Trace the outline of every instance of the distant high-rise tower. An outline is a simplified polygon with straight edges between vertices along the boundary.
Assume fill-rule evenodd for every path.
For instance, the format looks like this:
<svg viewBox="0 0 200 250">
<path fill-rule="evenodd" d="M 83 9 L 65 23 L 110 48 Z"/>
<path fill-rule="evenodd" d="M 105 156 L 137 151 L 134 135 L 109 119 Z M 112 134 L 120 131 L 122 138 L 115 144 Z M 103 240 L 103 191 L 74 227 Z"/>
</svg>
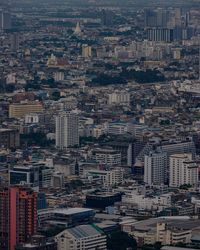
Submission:
<svg viewBox="0 0 200 250">
<path fill-rule="evenodd" d="M 80 35 L 82 33 L 81 29 L 80 24 L 78 21 L 76 27 L 74 31 L 74 35 Z"/>
<path fill-rule="evenodd" d="M 169 18 L 169 14 L 167 10 L 160 8 L 156 8 L 158 9 L 145 9 L 144 18 L 145 22 L 145 26 L 146 28 L 151 27 L 156 27 L 165 28 L 167 27 L 167 23 Z"/>
<path fill-rule="evenodd" d="M 79 165 L 77 160 L 76 159 L 75 166 L 75 175 L 79 176 Z"/>
<path fill-rule="evenodd" d="M 4 7 L 0 9 L 0 30 L 2 31 L 6 31 L 11 29 L 11 16 L 10 9 L 8 8 L 4 8 Z"/>
<path fill-rule="evenodd" d="M 157 19 L 156 12 L 150 9 L 145 9 L 144 16 L 145 14 L 144 18 L 145 22 L 145 27 L 156 27 L 157 25 Z"/>
<path fill-rule="evenodd" d="M 164 184 L 164 183 L 166 179 L 167 159 L 167 154 L 162 152 L 150 152 L 149 155 L 145 155 L 144 160 L 144 182 L 148 184 L 149 185 L 158 184 L 156 185 Z"/>
<path fill-rule="evenodd" d="M 113 12 L 109 10 L 103 9 L 101 15 L 101 20 L 103 25 L 108 26 L 109 26 L 113 24 L 114 14 Z"/>
<path fill-rule="evenodd" d="M 0 190 L 0 250 L 14 250 L 16 244 L 26 242 L 32 235 L 36 233 L 37 225 L 37 194 L 30 189 L 25 187 L 2 187 Z"/>
<path fill-rule="evenodd" d="M 198 36 L 199 50 L 199 82 L 200 80 L 200 35 Z"/>
<path fill-rule="evenodd" d="M 146 30 L 147 34 L 147 38 L 149 41 L 164 42 L 169 42 L 173 41 L 174 37 L 174 34 L 172 29 L 160 28 L 150 28 Z"/>
<path fill-rule="evenodd" d="M 16 33 L 15 33 L 11 35 L 10 40 L 11 38 L 10 42 L 11 50 L 15 52 L 15 51 L 19 50 L 19 35 Z"/>
<path fill-rule="evenodd" d="M 63 112 L 56 117 L 56 147 L 60 149 L 62 149 L 75 146 L 75 145 L 79 145 L 79 121 L 78 117 L 75 113 L 69 112 Z"/>
</svg>

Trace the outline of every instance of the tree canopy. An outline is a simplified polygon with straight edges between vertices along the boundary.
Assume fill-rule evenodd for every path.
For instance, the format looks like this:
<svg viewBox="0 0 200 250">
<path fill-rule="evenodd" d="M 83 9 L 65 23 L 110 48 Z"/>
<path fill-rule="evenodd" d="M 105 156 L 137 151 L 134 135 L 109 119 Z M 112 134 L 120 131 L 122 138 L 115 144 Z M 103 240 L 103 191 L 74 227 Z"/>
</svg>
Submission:
<svg viewBox="0 0 200 250">
<path fill-rule="evenodd" d="M 115 232 L 114 232 L 108 235 L 107 236 L 107 246 L 108 250 L 126 250 L 124 249 L 136 250 L 137 248 L 137 244 L 135 239 L 125 232 L 119 231 Z"/>
</svg>

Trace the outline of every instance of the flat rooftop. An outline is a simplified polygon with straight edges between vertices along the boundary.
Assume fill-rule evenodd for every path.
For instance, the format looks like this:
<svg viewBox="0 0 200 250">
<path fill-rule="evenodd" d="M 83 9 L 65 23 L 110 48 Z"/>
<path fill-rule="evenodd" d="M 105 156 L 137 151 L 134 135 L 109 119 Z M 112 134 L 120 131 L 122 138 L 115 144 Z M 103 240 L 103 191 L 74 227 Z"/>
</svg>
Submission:
<svg viewBox="0 0 200 250">
<path fill-rule="evenodd" d="M 98 228 L 92 225 L 81 225 L 70 229 L 68 229 L 68 232 L 73 235 L 76 239 L 90 237 L 94 236 L 101 235 L 100 229 L 96 229 Z"/>
<path fill-rule="evenodd" d="M 178 247 L 168 246 L 164 246 L 160 249 L 163 250 L 196 250 L 193 248 L 186 248 Z"/>
<path fill-rule="evenodd" d="M 90 212 L 94 211 L 93 209 L 85 208 L 56 208 L 54 209 L 48 209 L 41 211 L 39 211 L 39 215 L 51 213 L 57 214 L 70 215 L 81 213 Z"/>
<path fill-rule="evenodd" d="M 134 226 L 135 230 L 148 231 L 148 230 L 156 228 L 158 222 L 159 223 L 166 223 L 170 226 L 176 228 L 180 228 L 186 230 L 191 230 L 200 227 L 200 221 L 198 218 L 197 220 L 188 218 L 181 216 L 183 217 L 174 216 L 174 219 L 172 215 L 171 217 L 164 217 L 152 218 L 147 220 L 139 221 L 131 223 L 132 226 Z"/>
<path fill-rule="evenodd" d="M 107 197 L 111 197 L 116 196 L 121 194 L 118 192 L 113 193 L 109 193 L 105 192 L 106 193 L 100 192 L 97 193 L 93 194 L 95 193 L 87 194 L 87 197 L 100 197 L 104 198 Z"/>
<path fill-rule="evenodd" d="M 15 129 L 1 128 L 0 129 L 0 133 L 12 131 L 17 131 Z"/>
</svg>

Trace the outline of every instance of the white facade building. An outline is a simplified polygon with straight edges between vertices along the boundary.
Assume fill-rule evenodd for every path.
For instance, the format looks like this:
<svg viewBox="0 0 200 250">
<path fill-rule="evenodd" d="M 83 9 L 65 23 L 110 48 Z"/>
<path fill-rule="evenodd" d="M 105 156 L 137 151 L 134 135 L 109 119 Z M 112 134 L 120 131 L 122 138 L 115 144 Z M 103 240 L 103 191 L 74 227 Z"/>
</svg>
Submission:
<svg viewBox="0 0 200 250">
<path fill-rule="evenodd" d="M 196 185 L 198 182 L 198 167 L 196 163 L 192 159 L 192 154 L 175 154 L 170 156 L 170 169 L 169 182 L 169 186 L 174 187 L 180 187 L 180 186 L 185 184 Z"/>
<path fill-rule="evenodd" d="M 150 211 L 155 210 L 162 211 L 163 209 L 171 206 L 171 193 L 165 194 L 163 194 L 159 196 L 149 197 L 145 197 L 145 195 L 134 193 L 136 192 L 132 192 L 130 193 L 126 193 L 126 194 L 122 196 L 122 202 L 126 203 L 135 204 L 138 208 L 139 209 L 144 210 L 148 210 Z"/>
<path fill-rule="evenodd" d="M 110 122 L 112 123 L 108 123 L 106 128 L 106 132 L 109 134 L 115 134 L 120 135 L 118 134 L 123 134 L 127 133 L 127 130 L 128 124 L 123 122 Z"/>
<path fill-rule="evenodd" d="M 28 124 L 32 124 L 35 123 L 33 124 L 39 123 L 39 115 L 37 114 L 29 114 L 25 115 L 25 123 Z"/>
<path fill-rule="evenodd" d="M 162 152 L 156 152 L 154 153 L 150 152 L 150 154 L 144 156 L 144 182 L 149 185 L 157 184 L 156 185 L 164 184 L 166 172 L 167 164 L 167 154 Z"/>
<path fill-rule="evenodd" d="M 97 178 L 102 181 L 104 187 L 111 187 L 118 184 L 123 183 L 124 179 L 123 169 L 121 168 L 115 168 L 115 169 L 110 171 L 102 170 L 92 170 L 86 171 L 85 176 L 86 176 L 90 179 L 97 179 Z"/>
<path fill-rule="evenodd" d="M 130 94 L 128 92 L 124 91 L 116 91 L 110 94 L 108 94 L 108 104 L 111 105 L 119 104 L 124 105 L 129 105 L 130 103 Z"/>
<path fill-rule="evenodd" d="M 64 81 L 65 78 L 64 73 L 65 72 L 58 71 L 60 72 L 55 72 L 54 75 L 54 80 L 59 82 L 60 81 Z"/>
<path fill-rule="evenodd" d="M 114 150 L 110 149 L 99 149 L 99 150 L 94 151 L 95 157 L 96 162 L 97 162 L 101 164 L 110 166 L 117 165 L 121 165 L 121 153 L 118 152 Z"/>
<path fill-rule="evenodd" d="M 56 147 L 62 149 L 77 145 L 79 145 L 79 120 L 78 116 L 74 113 L 70 112 L 63 112 L 56 117 Z"/>
<path fill-rule="evenodd" d="M 56 236 L 55 238 L 57 242 L 58 246 L 58 250 L 94 250 L 98 249 L 101 250 L 105 250 L 107 249 L 106 240 L 106 236 L 98 228 L 93 225 L 81 225 L 73 228 L 67 229 Z"/>
</svg>

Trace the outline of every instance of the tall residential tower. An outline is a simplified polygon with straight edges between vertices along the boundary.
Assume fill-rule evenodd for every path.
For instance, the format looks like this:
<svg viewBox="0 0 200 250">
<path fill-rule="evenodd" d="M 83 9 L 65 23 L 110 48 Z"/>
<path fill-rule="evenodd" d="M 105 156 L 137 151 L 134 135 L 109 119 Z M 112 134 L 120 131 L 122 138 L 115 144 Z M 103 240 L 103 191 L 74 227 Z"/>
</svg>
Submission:
<svg viewBox="0 0 200 250">
<path fill-rule="evenodd" d="M 14 250 L 16 245 L 16 244 L 23 243 L 30 239 L 31 236 L 36 233 L 37 225 L 37 194 L 29 188 L 23 187 L 0 187 L 0 250 Z"/>
<path fill-rule="evenodd" d="M 79 119 L 77 114 L 70 112 L 62 112 L 64 113 L 60 113 L 56 118 L 56 146 L 57 148 L 62 149 L 79 145 Z"/>
</svg>

